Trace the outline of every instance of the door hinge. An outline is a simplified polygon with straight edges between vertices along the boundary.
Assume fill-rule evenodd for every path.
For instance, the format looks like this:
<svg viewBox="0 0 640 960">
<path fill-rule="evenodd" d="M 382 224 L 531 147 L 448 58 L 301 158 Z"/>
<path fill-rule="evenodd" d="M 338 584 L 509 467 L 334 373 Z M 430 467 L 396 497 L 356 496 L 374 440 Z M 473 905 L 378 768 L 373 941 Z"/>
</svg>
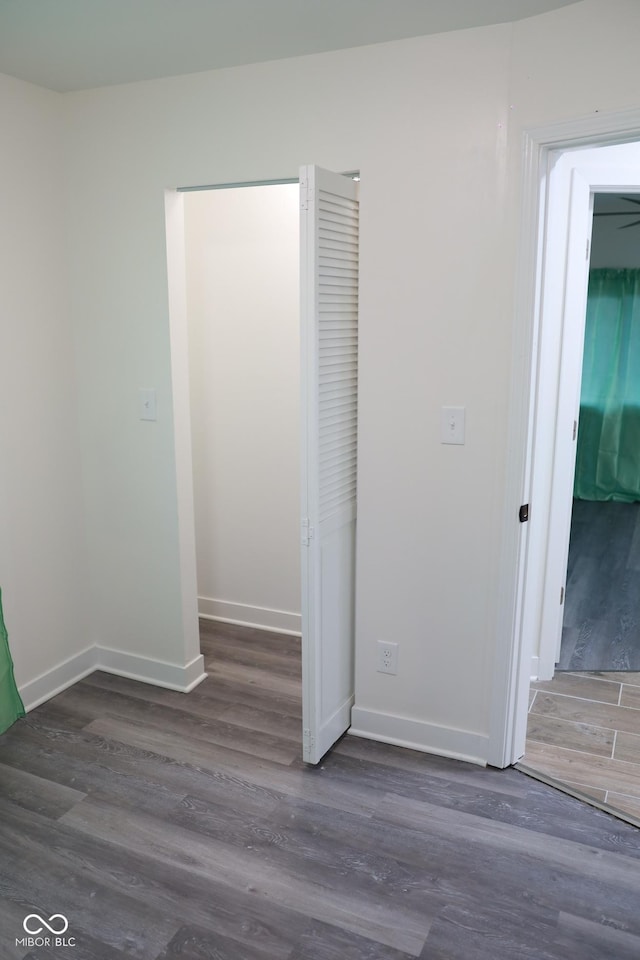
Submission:
<svg viewBox="0 0 640 960">
<path fill-rule="evenodd" d="M 590 246 L 590 240 L 588 237 L 586 240 L 586 258 L 587 262 L 589 260 Z"/>
<path fill-rule="evenodd" d="M 563 605 L 564 601 L 565 590 L 564 586 L 561 587 L 560 596 L 560 605 Z"/>
<path fill-rule="evenodd" d="M 577 420 L 573 420 L 573 427 L 572 438 L 574 442 L 576 440 L 577 432 Z"/>
<path fill-rule="evenodd" d="M 519 521 L 522 523 L 527 522 L 529 518 L 529 504 L 525 504 L 520 507 L 519 512 Z"/>
<path fill-rule="evenodd" d="M 307 211 L 309 206 L 309 186 L 308 179 L 305 178 L 300 180 L 300 209 L 303 211 Z"/>
<path fill-rule="evenodd" d="M 301 542 L 303 546 L 309 546 L 309 544 L 314 535 L 314 528 L 310 524 L 309 518 L 303 518 L 301 522 Z"/>
</svg>

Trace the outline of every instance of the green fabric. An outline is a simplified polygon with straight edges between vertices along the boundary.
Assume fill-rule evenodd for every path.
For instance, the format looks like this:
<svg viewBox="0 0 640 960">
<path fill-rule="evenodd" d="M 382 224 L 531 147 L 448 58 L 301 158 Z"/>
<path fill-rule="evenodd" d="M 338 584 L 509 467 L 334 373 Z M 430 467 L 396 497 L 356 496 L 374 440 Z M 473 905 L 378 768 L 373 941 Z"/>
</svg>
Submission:
<svg viewBox="0 0 640 960">
<path fill-rule="evenodd" d="M 25 710 L 14 680 L 13 665 L 9 649 L 7 632 L 5 626 L 2 611 L 2 595 L 0 589 L 0 735 L 14 723 L 16 719 L 25 715 Z"/>
<path fill-rule="evenodd" d="M 587 500 L 611 500 L 625 502 L 640 500 L 640 269 L 595 269 L 590 272 L 586 322 L 579 425 L 577 444 L 574 497 Z"/>
</svg>

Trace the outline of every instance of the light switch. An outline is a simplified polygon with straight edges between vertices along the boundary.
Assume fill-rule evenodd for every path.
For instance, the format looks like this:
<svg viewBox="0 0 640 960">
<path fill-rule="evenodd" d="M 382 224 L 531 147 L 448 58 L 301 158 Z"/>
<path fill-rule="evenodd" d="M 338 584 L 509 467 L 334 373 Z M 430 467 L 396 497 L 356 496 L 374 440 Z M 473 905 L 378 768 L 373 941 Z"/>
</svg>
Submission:
<svg viewBox="0 0 640 960">
<path fill-rule="evenodd" d="M 459 406 L 443 406 L 441 412 L 441 443 L 448 444 L 465 444 L 465 407 Z"/>
<path fill-rule="evenodd" d="M 139 388 L 139 420 L 157 421 L 157 411 L 156 390 L 152 388 Z"/>
</svg>

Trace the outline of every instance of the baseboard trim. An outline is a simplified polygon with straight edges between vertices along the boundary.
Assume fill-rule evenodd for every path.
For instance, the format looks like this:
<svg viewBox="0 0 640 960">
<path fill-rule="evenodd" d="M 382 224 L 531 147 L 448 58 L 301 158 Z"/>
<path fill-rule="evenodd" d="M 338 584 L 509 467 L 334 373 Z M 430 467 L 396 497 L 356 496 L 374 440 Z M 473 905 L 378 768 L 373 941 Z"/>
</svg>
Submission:
<svg viewBox="0 0 640 960">
<path fill-rule="evenodd" d="M 96 646 L 90 646 L 79 653 L 63 661 L 50 670 L 43 673 L 19 687 L 19 691 L 27 713 L 58 694 L 73 684 L 94 672 L 96 668 Z"/>
<path fill-rule="evenodd" d="M 489 740 L 488 736 L 433 724 L 408 718 L 365 709 L 355 706 L 352 711 L 350 734 L 364 738 L 384 742 L 427 753 L 486 766 Z"/>
<path fill-rule="evenodd" d="M 200 618 L 295 636 L 301 636 L 301 614 L 257 606 L 226 601 L 205 597 L 198 597 L 198 610 Z"/>
<path fill-rule="evenodd" d="M 198 655 L 189 663 L 181 666 L 134 655 L 122 651 L 94 645 L 69 658 L 50 670 L 20 686 L 19 691 L 27 713 L 97 670 L 103 671 L 180 692 L 188 693 L 206 678 L 203 655 Z"/>
<path fill-rule="evenodd" d="M 200 654 L 188 663 L 182 666 L 131 654 L 117 649 L 96 646 L 97 660 L 96 669 L 154 685 L 186 693 L 193 689 L 207 677 L 204 671 L 204 657 Z"/>
</svg>

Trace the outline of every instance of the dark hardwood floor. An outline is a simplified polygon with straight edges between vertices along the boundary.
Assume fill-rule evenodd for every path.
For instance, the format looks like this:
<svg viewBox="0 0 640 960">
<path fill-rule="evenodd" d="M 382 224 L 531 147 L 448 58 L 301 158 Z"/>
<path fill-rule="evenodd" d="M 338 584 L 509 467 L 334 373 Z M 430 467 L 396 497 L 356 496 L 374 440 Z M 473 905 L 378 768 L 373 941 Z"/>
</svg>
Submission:
<svg viewBox="0 0 640 960">
<path fill-rule="evenodd" d="M 201 631 L 209 678 L 188 696 L 97 672 L 39 708 L 0 737 L 0 959 L 170 960 L 407 960 L 637 960 L 640 954 L 640 831 L 514 770 L 496 771 L 346 736 L 315 770 L 300 762 L 300 666 L 297 640 L 205 622 Z M 67 917 L 73 947 L 20 945 L 26 914 Z"/>
<path fill-rule="evenodd" d="M 597 502 L 574 500 L 573 505 L 561 652 L 557 669 L 572 671 L 640 671 L 640 503 Z"/>
</svg>

